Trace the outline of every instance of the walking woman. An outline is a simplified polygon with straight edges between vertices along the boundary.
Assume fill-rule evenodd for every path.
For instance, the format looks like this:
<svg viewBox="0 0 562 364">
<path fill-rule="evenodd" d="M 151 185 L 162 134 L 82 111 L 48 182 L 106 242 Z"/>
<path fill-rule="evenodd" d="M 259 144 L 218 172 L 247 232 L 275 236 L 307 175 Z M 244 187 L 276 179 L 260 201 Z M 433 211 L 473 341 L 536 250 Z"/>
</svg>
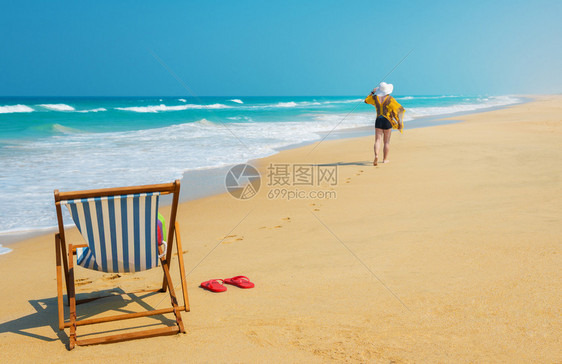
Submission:
<svg viewBox="0 0 562 364">
<path fill-rule="evenodd" d="M 384 142 L 383 153 L 383 163 L 389 163 L 388 159 L 390 143 L 391 133 L 392 128 L 403 131 L 403 120 L 404 108 L 390 95 L 393 90 L 393 85 L 382 82 L 371 93 L 364 102 L 376 106 L 377 116 L 375 124 L 375 138 L 374 151 L 375 157 L 373 162 L 373 166 L 377 166 L 381 142 Z"/>
</svg>

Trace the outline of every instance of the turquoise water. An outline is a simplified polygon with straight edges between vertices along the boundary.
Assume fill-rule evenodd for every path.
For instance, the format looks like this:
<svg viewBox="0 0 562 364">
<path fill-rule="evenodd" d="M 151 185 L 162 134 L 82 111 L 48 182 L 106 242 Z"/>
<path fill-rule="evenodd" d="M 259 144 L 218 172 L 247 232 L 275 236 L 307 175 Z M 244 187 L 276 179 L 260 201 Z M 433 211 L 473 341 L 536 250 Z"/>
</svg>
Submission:
<svg viewBox="0 0 562 364">
<path fill-rule="evenodd" d="M 318 132 L 373 125 L 375 113 L 372 106 L 362 103 L 362 96 L 352 97 L 215 97 L 193 98 L 184 97 L 150 98 L 0 98 L 0 244 L 2 233 L 38 229 L 56 226 L 53 202 L 53 189 L 72 190 L 167 182 L 182 176 L 184 171 L 226 166 L 273 154 L 283 146 L 320 139 Z M 416 120 L 423 117 L 469 111 L 512 104 L 521 101 L 513 96 L 397 96 L 395 98 L 406 108 L 406 126 L 415 126 Z"/>
</svg>

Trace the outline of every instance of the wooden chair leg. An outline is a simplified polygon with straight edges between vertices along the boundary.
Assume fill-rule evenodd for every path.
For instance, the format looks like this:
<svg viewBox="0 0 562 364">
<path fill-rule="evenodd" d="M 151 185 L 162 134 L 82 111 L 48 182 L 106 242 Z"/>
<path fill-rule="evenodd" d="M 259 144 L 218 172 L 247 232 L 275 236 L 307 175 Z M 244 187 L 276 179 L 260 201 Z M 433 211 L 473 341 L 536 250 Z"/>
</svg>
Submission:
<svg viewBox="0 0 562 364">
<path fill-rule="evenodd" d="M 59 330 L 64 330 L 64 317 L 63 298 L 62 277 L 61 256 L 62 252 L 61 249 L 61 245 L 60 234 L 55 234 L 56 266 L 57 290 L 58 317 Z"/>
<path fill-rule="evenodd" d="M 172 306 L 173 308 L 178 308 L 178 302 L 176 297 L 169 270 L 167 261 L 161 259 L 162 267 L 165 275 L 165 279 L 167 283 L 168 288 Z M 174 309 L 174 314 L 176 318 L 176 321 L 180 330 L 180 332 L 184 333 L 186 332 L 183 323 L 179 310 Z"/>
<path fill-rule="evenodd" d="M 179 223 L 176 221 L 176 230 L 175 228 L 177 247 L 178 261 L 182 286 L 182 290 L 184 302 L 185 310 L 186 312 L 190 312 L 188 295 L 186 283 L 185 269 L 183 255 L 183 251 L 181 243 L 181 239 L 179 227 Z"/>
<path fill-rule="evenodd" d="M 64 270 L 65 282 L 67 293 L 67 306 L 71 305 L 70 304 L 69 299 L 69 284 L 70 286 L 69 268 L 68 261 L 72 259 L 72 255 L 69 255 L 66 248 L 66 242 L 64 242 L 61 238 L 61 243 L 62 257 Z"/>
<path fill-rule="evenodd" d="M 56 212 L 58 221 L 59 231 L 58 235 L 62 245 L 63 262 L 66 286 L 68 292 L 69 278 L 69 271 L 67 258 L 66 243 L 62 213 L 61 205 L 58 201 L 59 195 L 59 190 L 54 191 L 55 196 L 55 200 Z M 68 301 L 68 295 L 67 298 L 67 304 L 69 304 Z"/>
<path fill-rule="evenodd" d="M 75 293 L 74 278 L 73 255 L 73 251 L 72 244 L 69 244 L 68 258 L 69 266 L 69 279 L 68 290 L 70 310 L 70 341 L 69 346 L 71 350 L 75 347 L 76 343 L 76 306 Z"/>
</svg>

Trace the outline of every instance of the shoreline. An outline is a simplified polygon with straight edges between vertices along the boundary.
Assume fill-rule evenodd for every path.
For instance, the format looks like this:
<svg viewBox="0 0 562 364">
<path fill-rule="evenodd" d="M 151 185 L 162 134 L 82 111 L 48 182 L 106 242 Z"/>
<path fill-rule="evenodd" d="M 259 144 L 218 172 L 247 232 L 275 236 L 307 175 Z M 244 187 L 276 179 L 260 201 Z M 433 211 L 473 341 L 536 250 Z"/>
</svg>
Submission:
<svg viewBox="0 0 562 364">
<path fill-rule="evenodd" d="M 224 188 L 224 177 L 226 173 L 234 164 L 225 166 L 205 168 L 184 171 L 180 180 L 183 187 L 189 182 L 191 188 L 188 192 L 185 187 L 180 192 L 180 204 L 222 193 L 227 193 Z M 405 122 L 405 131 L 415 129 L 463 122 L 462 117 L 468 115 L 484 113 L 507 108 L 531 102 L 542 95 L 506 95 L 516 97 L 522 101 L 513 104 L 489 107 L 480 109 L 423 117 Z M 320 141 L 338 140 L 368 136 L 373 134 L 373 126 L 342 129 L 331 132 L 317 132 L 319 139 L 291 144 L 276 149 L 274 155 L 286 150 L 295 149 L 316 143 Z M 58 228 L 55 226 L 5 232 L 0 232 L 0 243 L 4 248 L 22 241 L 54 233 Z M 262 160 L 272 156 L 272 155 L 246 161 L 247 164 L 258 163 Z M 74 225 L 70 223 L 64 226 L 71 229 Z M 163 201 L 162 206 L 167 206 L 169 202 Z M 409 126 L 415 121 L 415 126 Z"/>
</svg>

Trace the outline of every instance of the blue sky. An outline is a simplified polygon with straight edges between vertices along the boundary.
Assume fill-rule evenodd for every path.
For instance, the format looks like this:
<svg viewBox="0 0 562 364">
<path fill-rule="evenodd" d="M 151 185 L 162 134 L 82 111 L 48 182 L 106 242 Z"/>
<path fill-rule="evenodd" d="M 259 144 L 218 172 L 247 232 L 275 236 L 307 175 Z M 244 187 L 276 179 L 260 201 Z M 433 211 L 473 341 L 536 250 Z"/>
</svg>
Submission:
<svg viewBox="0 0 562 364">
<path fill-rule="evenodd" d="M 364 95 L 413 48 L 413 53 L 386 79 L 395 85 L 395 94 L 487 94 L 562 93 L 562 25 L 562 1 L 401 1 L 397 0 L 375 1 L 211 1 L 26 1 L 4 2 L 0 16 L 0 96 L 148 96 L 189 95 L 180 82 L 156 59 L 155 55 L 198 96 L 305 95 Z"/>
</svg>

